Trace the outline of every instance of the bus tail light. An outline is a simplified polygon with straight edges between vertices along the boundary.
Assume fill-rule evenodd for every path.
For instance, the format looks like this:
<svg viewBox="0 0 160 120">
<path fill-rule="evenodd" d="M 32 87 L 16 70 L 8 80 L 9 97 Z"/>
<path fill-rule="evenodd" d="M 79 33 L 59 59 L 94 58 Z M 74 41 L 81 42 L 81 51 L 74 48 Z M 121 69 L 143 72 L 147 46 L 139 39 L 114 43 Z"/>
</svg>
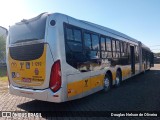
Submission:
<svg viewBox="0 0 160 120">
<path fill-rule="evenodd" d="M 54 92 L 58 91 L 61 87 L 61 69 L 60 60 L 57 60 L 53 65 L 51 70 L 50 81 L 49 87 L 50 87 L 53 92 Z"/>
</svg>

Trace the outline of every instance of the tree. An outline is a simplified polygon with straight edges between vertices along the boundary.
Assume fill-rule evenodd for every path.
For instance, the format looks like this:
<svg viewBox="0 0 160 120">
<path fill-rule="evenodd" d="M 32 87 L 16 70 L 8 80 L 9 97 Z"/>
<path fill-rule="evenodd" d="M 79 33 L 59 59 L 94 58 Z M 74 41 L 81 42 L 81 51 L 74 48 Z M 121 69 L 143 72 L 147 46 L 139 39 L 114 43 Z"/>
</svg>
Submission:
<svg viewBox="0 0 160 120">
<path fill-rule="evenodd" d="M 0 60 L 3 60 L 5 58 L 6 52 L 6 48 L 5 50 L 6 46 L 6 39 L 2 36 L 0 36 Z"/>
</svg>

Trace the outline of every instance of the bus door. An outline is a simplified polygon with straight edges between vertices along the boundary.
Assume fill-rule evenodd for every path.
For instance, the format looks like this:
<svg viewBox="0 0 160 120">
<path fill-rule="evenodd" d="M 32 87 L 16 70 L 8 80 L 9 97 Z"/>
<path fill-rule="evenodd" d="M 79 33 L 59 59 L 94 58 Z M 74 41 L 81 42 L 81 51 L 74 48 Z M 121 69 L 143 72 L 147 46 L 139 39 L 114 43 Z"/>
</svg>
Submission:
<svg viewBox="0 0 160 120">
<path fill-rule="evenodd" d="M 146 64 L 145 71 L 148 67 L 148 52 L 146 50 L 145 56 L 146 62 L 145 66 Z"/>
<path fill-rule="evenodd" d="M 131 68 L 132 74 L 135 74 L 135 53 L 134 46 L 130 46 L 130 51 L 131 55 L 130 53 L 131 63 Z"/>
<path fill-rule="evenodd" d="M 154 55 L 152 51 L 150 54 L 150 67 L 154 67 Z"/>
</svg>

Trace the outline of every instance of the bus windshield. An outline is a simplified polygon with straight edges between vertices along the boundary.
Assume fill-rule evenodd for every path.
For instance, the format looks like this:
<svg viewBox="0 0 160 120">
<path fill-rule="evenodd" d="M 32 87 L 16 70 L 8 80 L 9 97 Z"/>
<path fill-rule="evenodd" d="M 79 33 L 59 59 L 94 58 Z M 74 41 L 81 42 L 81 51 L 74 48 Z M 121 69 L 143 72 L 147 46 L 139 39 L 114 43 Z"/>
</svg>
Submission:
<svg viewBox="0 0 160 120">
<path fill-rule="evenodd" d="M 10 27 L 9 38 L 10 38 L 9 43 L 12 44 L 23 42 L 31 41 L 36 40 L 44 39 L 45 34 L 46 20 L 47 17 L 46 14 L 42 14 L 38 16 L 29 20 L 23 20 L 19 23 L 18 23 L 15 25 Z"/>
</svg>

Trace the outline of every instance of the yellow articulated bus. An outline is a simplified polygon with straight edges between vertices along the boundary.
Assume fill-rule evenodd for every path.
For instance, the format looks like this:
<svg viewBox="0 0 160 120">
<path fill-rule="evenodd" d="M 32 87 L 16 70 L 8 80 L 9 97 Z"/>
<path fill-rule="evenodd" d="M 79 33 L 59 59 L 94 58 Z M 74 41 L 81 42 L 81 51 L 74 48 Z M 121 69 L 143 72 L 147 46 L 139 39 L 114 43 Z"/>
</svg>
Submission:
<svg viewBox="0 0 160 120">
<path fill-rule="evenodd" d="M 51 14 L 43 13 L 34 18 L 26 20 L 24 18 L 21 22 L 17 23 L 9 28 L 9 32 L 6 49 L 7 59 L 7 64 L 9 83 L 9 90 L 11 94 L 45 101 L 56 102 L 62 102 L 80 98 L 101 90 L 107 91 L 114 85 L 119 86 L 123 80 L 129 78 L 147 70 L 153 65 L 153 54 L 150 49 L 140 42 L 126 35 L 111 29 L 89 22 L 76 19 L 63 14 L 57 13 Z"/>
</svg>

